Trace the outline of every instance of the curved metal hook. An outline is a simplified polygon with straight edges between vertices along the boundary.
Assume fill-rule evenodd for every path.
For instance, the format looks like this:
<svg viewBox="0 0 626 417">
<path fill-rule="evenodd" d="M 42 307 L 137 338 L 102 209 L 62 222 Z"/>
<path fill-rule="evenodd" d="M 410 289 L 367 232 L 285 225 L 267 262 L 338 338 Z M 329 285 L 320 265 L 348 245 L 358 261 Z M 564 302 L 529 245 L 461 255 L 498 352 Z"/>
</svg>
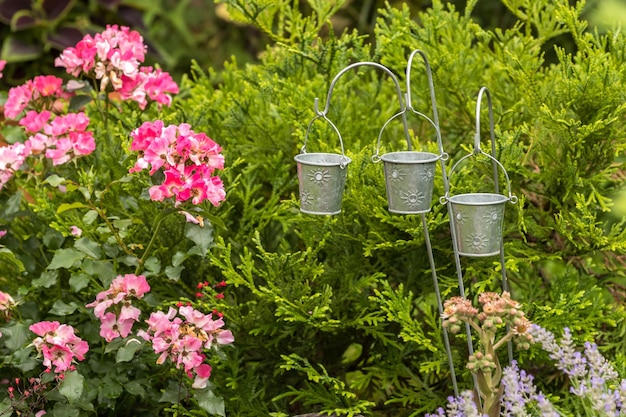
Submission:
<svg viewBox="0 0 626 417">
<path fill-rule="evenodd" d="M 398 79 L 392 71 L 386 67 L 376 62 L 362 61 L 364 62 L 357 62 L 350 65 L 341 70 L 333 79 L 329 87 L 324 108 L 321 112 L 319 109 L 319 98 L 316 97 L 314 101 L 314 110 L 317 116 L 325 116 L 329 111 L 332 94 L 334 88 L 339 79 L 342 76 L 351 69 L 362 66 L 371 66 L 382 70 L 388 74 L 394 83 L 400 106 L 400 113 L 402 116 L 405 136 L 408 144 L 408 149 L 411 150 L 411 144 L 405 112 L 406 108 Z"/>
<path fill-rule="evenodd" d="M 488 110 L 490 129 L 490 136 L 492 147 L 492 154 L 495 155 L 495 141 L 494 124 L 493 109 L 492 104 L 491 95 L 487 87 L 483 86 L 479 91 L 477 100 L 476 109 L 476 130 L 474 140 L 474 153 L 483 153 L 480 147 L 480 123 L 481 103 L 483 94 L 485 94 L 487 98 L 488 106 Z"/>
<path fill-rule="evenodd" d="M 422 50 L 416 49 L 409 55 L 406 71 L 406 98 L 407 108 L 416 114 L 424 118 L 435 128 L 438 148 L 442 160 L 447 160 L 448 156 L 444 151 L 443 147 L 438 115 L 432 72 L 427 56 Z M 431 101 L 433 116 L 432 120 L 424 114 L 414 109 L 411 97 L 411 73 L 413 60 L 416 55 L 420 55 L 425 65 Z"/>
</svg>

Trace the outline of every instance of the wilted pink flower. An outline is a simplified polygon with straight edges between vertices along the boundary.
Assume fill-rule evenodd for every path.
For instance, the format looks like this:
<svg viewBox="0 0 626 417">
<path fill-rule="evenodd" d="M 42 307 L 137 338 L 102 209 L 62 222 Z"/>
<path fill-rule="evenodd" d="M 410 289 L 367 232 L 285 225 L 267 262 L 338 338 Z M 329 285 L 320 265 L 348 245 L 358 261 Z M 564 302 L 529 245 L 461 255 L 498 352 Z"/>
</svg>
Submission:
<svg viewBox="0 0 626 417">
<path fill-rule="evenodd" d="M 0 312 L 8 310 L 15 306 L 15 302 L 13 298 L 12 298 L 10 294 L 0 291 Z"/>
<path fill-rule="evenodd" d="M 79 227 L 75 226 L 71 226 L 70 229 L 70 233 L 74 236 L 79 237 L 82 235 L 82 231 Z"/>
</svg>

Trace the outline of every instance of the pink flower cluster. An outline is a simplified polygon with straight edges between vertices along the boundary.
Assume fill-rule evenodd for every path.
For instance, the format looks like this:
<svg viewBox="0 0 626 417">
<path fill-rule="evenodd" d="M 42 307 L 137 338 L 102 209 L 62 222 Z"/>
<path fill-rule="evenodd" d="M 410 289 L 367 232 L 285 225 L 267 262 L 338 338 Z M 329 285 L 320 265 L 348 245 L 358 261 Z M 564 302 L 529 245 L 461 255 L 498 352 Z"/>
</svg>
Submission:
<svg viewBox="0 0 626 417">
<path fill-rule="evenodd" d="M 15 306 L 15 302 L 11 295 L 7 293 L 0 291 L 0 314 L 6 314 L 6 312 Z"/>
<path fill-rule="evenodd" d="M 0 318 L 9 319 L 11 314 L 10 310 L 16 305 L 14 300 L 10 294 L 0 291 Z M 0 337 L 2 337 L 2 333 L 0 331 Z"/>
<path fill-rule="evenodd" d="M 192 387 L 201 389 L 205 388 L 211 373 L 211 366 L 205 363 L 206 356 L 203 352 L 204 349 L 210 349 L 214 344 L 221 345 L 231 344 L 235 340 L 231 331 L 222 329 L 224 322 L 222 318 L 214 320 L 212 314 L 205 315 L 189 306 L 182 306 L 177 310 L 170 307 L 167 313 L 159 311 L 151 314 L 150 318 L 146 321 L 149 327 L 147 331 L 139 331 L 137 335 L 152 343 L 153 351 L 158 355 L 157 364 L 163 364 L 168 358 L 179 369 L 183 369 L 190 378 L 195 377 Z"/>
<path fill-rule="evenodd" d="M 141 311 L 136 307 L 132 305 L 132 298 L 139 299 L 143 297 L 145 293 L 150 291 L 150 287 L 145 277 L 141 275 L 128 274 L 123 276 L 121 275 L 114 279 L 108 289 L 97 294 L 95 301 L 85 306 L 89 308 L 94 308 L 94 314 L 101 321 L 100 334 L 108 343 L 118 337 L 125 337 L 129 335 L 135 322 L 138 321 Z"/>
<path fill-rule="evenodd" d="M 43 364 L 50 370 L 54 364 L 54 373 L 60 373 L 73 368 L 72 362 L 75 359 L 82 362 L 89 348 L 87 342 L 76 336 L 73 327 L 65 324 L 60 324 L 56 321 L 44 321 L 33 324 L 29 328 L 32 332 L 39 336 L 33 340 L 33 344 L 39 353 L 43 354 Z"/>
<path fill-rule="evenodd" d="M 213 176 L 214 170 L 224 168 L 224 159 L 219 145 L 203 133 L 195 133 L 188 124 L 184 123 L 179 126 L 173 125 L 165 126 L 162 121 L 158 120 L 154 122 L 145 122 L 131 133 L 132 141 L 131 150 L 139 152 L 138 160 L 130 172 L 137 172 L 150 167 L 150 175 L 154 175 L 159 169 L 163 169 L 164 179 L 162 184 L 151 187 L 149 191 L 150 198 L 155 201 L 162 201 L 167 198 L 174 198 L 177 204 L 190 200 L 195 206 L 207 200 L 217 207 L 225 198 L 225 193 L 222 181 L 219 176 Z"/>
<path fill-rule="evenodd" d="M 29 136 L 25 143 L 17 142 L 11 145 L 0 148 L 0 190 L 7 183 L 26 161 L 29 156 L 42 154 L 49 158 L 55 166 L 66 163 L 73 158 L 91 154 L 95 149 L 96 144 L 92 132 L 88 131 L 89 119 L 84 113 L 55 114 L 55 111 L 63 109 L 69 96 L 62 90 L 62 79 L 52 76 L 38 76 L 24 84 L 10 89 L 4 110 L 5 118 L 16 118 L 26 110 L 25 115 L 18 121 Z"/>
<path fill-rule="evenodd" d="M 178 94 L 179 88 L 168 73 L 151 67 L 139 67 L 144 60 L 147 48 L 140 34 L 124 26 L 108 25 L 104 31 L 93 36 L 87 35 L 73 47 L 66 48 L 55 61 L 55 65 L 66 68 L 67 72 L 77 78 L 81 74 L 94 77 L 100 81 L 100 90 L 105 91 L 109 86 L 121 95 L 121 99 L 130 99 L 136 101 L 143 110 L 147 104 L 147 97 L 160 104 L 171 105 L 171 94 Z"/>
</svg>

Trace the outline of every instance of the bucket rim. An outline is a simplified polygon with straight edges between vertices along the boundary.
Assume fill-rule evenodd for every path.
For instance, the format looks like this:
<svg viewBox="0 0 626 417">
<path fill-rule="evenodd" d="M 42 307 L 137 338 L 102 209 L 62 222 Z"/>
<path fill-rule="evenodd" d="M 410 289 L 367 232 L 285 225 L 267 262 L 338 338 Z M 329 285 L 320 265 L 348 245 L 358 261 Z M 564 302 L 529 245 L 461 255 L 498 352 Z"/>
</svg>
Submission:
<svg viewBox="0 0 626 417">
<path fill-rule="evenodd" d="M 337 166 L 344 167 L 353 161 L 347 156 L 341 154 L 331 153 L 324 153 L 318 152 L 316 153 L 302 153 L 294 156 L 294 160 L 298 163 L 313 166 L 320 166 L 333 167 Z M 309 156 L 330 156 L 338 158 L 336 162 L 314 161 L 309 160 Z"/>
<path fill-rule="evenodd" d="M 422 164 L 435 162 L 440 159 L 440 155 L 431 152 L 415 151 L 397 151 L 393 152 L 389 152 L 384 154 L 379 157 L 384 162 L 388 162 L 400 164 L 413 164 L 417 163 Z M 393 156 L 400 155 L 404 154 L 411 154 L 416 155 L 420 154 L 429 156 L 431 158 L 422 160 L 414 161 L 410 161 L 390 160 L 389 158 Z"/>
<path fill-rule="evenodd" d="M 505 203 L 511 199 L 505 195 L 496 193 L 465 193 L 463 194 L 453 195 L 447 197 L 447 201 L 453 204 L 465 205 L 470 206 L 475 206 L 496 205 Z M 495 197 L 495 199 L 491 201 L 485 201 L 481 202 L 473 201 L 463 201 L 463 197 L 467 197 L 468 196 L 486 196 Z"/>
</svg>

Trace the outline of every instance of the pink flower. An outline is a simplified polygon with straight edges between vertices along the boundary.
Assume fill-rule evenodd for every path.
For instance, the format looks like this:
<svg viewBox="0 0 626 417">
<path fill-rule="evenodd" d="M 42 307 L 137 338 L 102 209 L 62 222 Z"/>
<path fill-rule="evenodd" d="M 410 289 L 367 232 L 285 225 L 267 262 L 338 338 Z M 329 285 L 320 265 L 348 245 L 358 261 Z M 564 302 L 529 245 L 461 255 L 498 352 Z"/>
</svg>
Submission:
<svg viewBox="0 0 626 417">
<path fill-rule="evenodd" d="M 89 348 L 87 343 L 75 335 L 74 327 L 56 322 L 43 321 L 33 324 L 29 328 L 32 332 L 39 336 L 33 340 L 33 344 L 38 351 L 43 354 L 43 364 L 50 370 L 54 364 L 54 372 L 58 373 L 63 372 L 71 368 L 74 358 L 79 361 L 83 360 Z"/>
<path fill-rule="evenodd" d="M 78 227 L 74 225 L 70 227 L 70 232 L 73 236 L 80 237 L 82 234 L 82 230 Z"/>
<path fill-rule="evenodd" d="M 144 87 L 143 87 L 150 99 L 160 104 L 170 106 L 173 98 L 167 93 L 176 94 L 179 92 L 179 87 L 173 80 L 169 73 L 163 72 L 158 68 L 154 71 L 150 72 L 152 67 L 146 67 L 141 69 L 141 75 L 143 79 Z"/>
<path fill-rule="evenodd" d="M 4 237 L 7 233 L 7 231 L 5 230 L 0 230 L 0 238 Z"/>
<path fill-rule="evenodd" d="M 36 76 L 33 80 L 33 89 L 35 93 L 42 97 L 46 97 L 53 96 L 59 97 L 63 95 L 62 85 L 63 81 L 62 79 L 51 75 L 46 76 L 40 75 L 42 76 Z"/>
<path fill-rule="evenodd" d="M 4 69 L 7 62 L 5 61 L 7 60 L 0 60 L 0 80 L 3 76 L 3 74 L 2 73 Z"/>
<path fill-rule="evenodd" d="M 71 160 L 72 155 L 71 154 L 73 147 L 72 141 L 68 137 L 59 138 L 55 143 L 56 148 L 48 148 L 45 153 L 46 158 L 51 159 L 54 166 L 60 165 L 65 163 Z"/>
<path fill-rule="evenodd" d="M 19 121 L 19 125 L 24 126 L 26 131 L 26 132 L 33 133 L 38 132 L 43 129 L 46 124 L 50 118 L 51 114 L 49 111 L 45 110 L 39 113 L 35 111 L 31 110 Z"/>
<path fill-rule="evenodd" d="M 113 340 L 118 337 L 127 337 L 130 333 L 135 320 L 123 320 L 119 319 L 114 313 L 110 312 L 103 316 L 101 321 L 100 336 L 104 338 L 107 342 L 111 342 Z"/>
<path fill-rule="evenodd" d="M 15 118 L 27 107 L 31 100 L 33 95 L 33 88 L 32 81 L 28 81 L 26 84 L 14 87 L 9 90 L 8 97 L 4 106 L 4 114 L 6 118 L 13 119 Z"/>
<path fill-rule="evenodd" d="M 207 382 L 210 377 L 212 369 L 210 365 L 206 364 L 201 364 L 195 368 L 196 376 L 192 388 L 199 389 L 203 389 L 207 387 Z"/>
<path fill-rule="evenodd" d="M 7 293 L 0 291 L 0 311 L 5 311 L 15 306 L 15 302 L 13 298 Z"/>
<path fill-rule="evenodd" d="M 0 191 L 4 185 L 11 179 L 16 171 L 22 166 L 29 151 L 26 145 L 19 142 L 17 142 L 11 145 L 0 147 Z"/>
</svg>

